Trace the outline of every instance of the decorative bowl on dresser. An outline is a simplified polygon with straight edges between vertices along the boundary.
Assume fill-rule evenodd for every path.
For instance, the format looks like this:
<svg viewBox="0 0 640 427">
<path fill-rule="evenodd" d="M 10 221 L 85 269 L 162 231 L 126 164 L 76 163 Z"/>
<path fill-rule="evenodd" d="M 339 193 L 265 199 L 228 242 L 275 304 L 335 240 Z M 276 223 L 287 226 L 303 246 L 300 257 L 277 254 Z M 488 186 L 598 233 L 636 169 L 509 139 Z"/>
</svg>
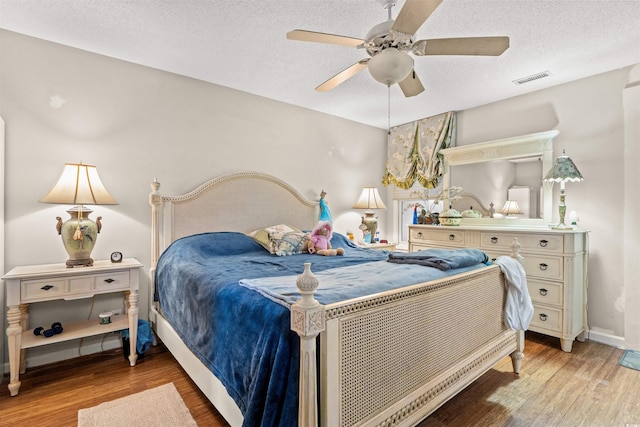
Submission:
<svg viewBox="0 0 640 427">
<path fill-rule="evenodd" d="M 465 226 L 464 224 L 454 228 L 425 225 L 409 225 L 409 252 L 432 248 L 476 248 L 484 251 L 493 260 L 502 255 L 509 255 L 514 238 L 520 243 L 524 267 L 527 274 L 528 287 L 534 306 L 534 314 L 529 330 L 560 338 L 562 350 L 570 353 L 574 339 L 582 341 L 587 330 L 586 302 L 587 298 L 587 286 L 586 273 L 588 254 L 588 238 L 586 230 L 554 230 L 543 228 L 516 228 L 481 226 Z"/>
</svg>

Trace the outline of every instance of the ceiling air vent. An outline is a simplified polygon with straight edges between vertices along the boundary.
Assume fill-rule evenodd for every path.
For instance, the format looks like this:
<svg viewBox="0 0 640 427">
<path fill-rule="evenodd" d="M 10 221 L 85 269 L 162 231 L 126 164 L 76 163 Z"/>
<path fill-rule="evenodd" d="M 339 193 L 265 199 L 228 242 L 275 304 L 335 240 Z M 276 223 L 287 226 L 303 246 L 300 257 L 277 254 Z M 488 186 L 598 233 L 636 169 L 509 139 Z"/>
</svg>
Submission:
<svg viewBox="0 0 640 427">
<path fill-rule="evenodd" d="M 513 83 L 519 85 L 543 78 L 548 77 L 552 75 L 549 71 L 545 71 L 521 78 L 514 80 L 513 79 Z"/>
</svg>

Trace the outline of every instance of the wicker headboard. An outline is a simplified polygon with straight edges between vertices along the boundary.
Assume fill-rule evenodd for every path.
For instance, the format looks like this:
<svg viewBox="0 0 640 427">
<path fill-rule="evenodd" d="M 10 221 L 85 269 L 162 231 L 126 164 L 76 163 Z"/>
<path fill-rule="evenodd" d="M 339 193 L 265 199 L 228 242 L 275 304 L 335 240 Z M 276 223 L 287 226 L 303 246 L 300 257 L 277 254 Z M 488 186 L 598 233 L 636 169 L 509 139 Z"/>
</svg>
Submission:
<svg viewBox="0 0 640 427">
<path fill-rule="evenodd" d="M 275 177 L 257 172 L 240 172 L 211 179 L 187 194 L 176 196 L 162 196 L 159 191 L 160 183 L 155 180 L 151 185 L 150 203 L 152 207 L 152 266 L 154 266 L 163 250 L 176 239 L 193 234 L 216 231 L 230 231 L 247 232 L 277 224 L 285 223 L 301 229 L 312 229 L 319 219 L 319 202 L 306 199 L 291 186 Z"/>
</svg>

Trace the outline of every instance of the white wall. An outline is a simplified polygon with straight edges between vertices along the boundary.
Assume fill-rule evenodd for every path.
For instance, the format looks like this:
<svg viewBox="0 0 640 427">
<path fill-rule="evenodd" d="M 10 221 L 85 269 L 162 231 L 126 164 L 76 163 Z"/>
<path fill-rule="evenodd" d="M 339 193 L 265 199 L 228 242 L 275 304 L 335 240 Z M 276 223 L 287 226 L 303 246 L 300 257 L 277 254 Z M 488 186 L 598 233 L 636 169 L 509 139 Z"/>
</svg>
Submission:
<svg viewBox="0 0 640 427">
<path fill-rule="evenodd" d="M 0 272 L 4 273 L 4 188 L 4 164 L 5 128 L 5 123 L 2 117 L 0 117 Z M 3 365 L 4 367 L 5 353 L 5 341 L 3 338 L 0 342 L 0 370 Z M 5 308 L 5 296 L 4 281 L 0 281 L 0 307 Z M 4 309 L 0 309 L 1 316 L 0 317 L 0 332 L 4 337 L 5 325 L 5 320 Z M 0 384 L 4 378 L 0 375 Z"/>
<path fill-rule="evenodd" d="M 150 209 L 148 202 L 151 181 L 157 176 L 164 195 L 176 195 L 192 190 L 196 184 L 222 174 L 244 170 L 254 170 L 274 175 L 290 183 L 307 198 L 316 199 L 324 188 L 334 217 L 336 231 L 357 230 L 361 213 L 350 209 L 364 185 L 380 185 L 386 154 L 386 131 L 222 87 L 0 30 L 1 71 L 0 77 L 1 113 L 6 122 L 6 246 L 6 270 L 18 265 L 64 262 L 67 257 L 55 227 L 55 216 L 67 217 L 66 207 L 38 203 L 59 177 L 65 162 L 82 162 L 96 165 L 104 184 L 118 202 L 118 206 L 94 206 L 92 217 L 102 216 L 103 228 L 92 255 L 96 259 L 106 259 L 112 251 L 119 250 L 127 257 L 135 257 L 148 267 L 150 256 Z M 65 322 L 89 316 L 90 301 L 40 303 L 31 307 L 31 326 L 48 325 L 55 321 Z M 103 344 L 99 338 L 70 343 L 29 350 L 29 359 L 33 365 L 99 350 Z M 121 304 L 120 298 L 96 298 L 93 316 Z M 141 282 L 141 315 L 147 317 L 148 273 L 145 269 Z M 50 105 L 52 97 L 66 101 L 60 108 Z M 107 337 L 106 347 L 117 345 L 116 337 Z M 261 206 L 255 206 L 257 216 Z"/>
<path fill-rule="evenodd" d="M 588 322 L 591 329 L 591 338 L 623 346 L 625 331 L 625 311 L 638 311 L 638 306 L 625 308 L 623 240 L 626 231 L 623 225 L 626 216 L 634 226 L 637 222 L 637 211 L 624 209 L 625 166 L 640 164 L 637 147 L 640 143 L 638 132 L 627 135 L 626 142 L 630 147 L 625 158 L 625 141 L 623 91 L 628 82 L 631 67 L 630 67 L 460 112 L 458 116 L 457 145 L 464 145 L 553 129 L 560 130 L 560 135 L 554 139 L 554 157 L 559 156 L 564 148 L 584 176 L 584 182 L 567 184 L 567 211 L 575 210 L 579 213 L 581 227 L 590 231 L 590 251 L 588 271 Z M 628 269 L 627 286 L 637 286 L 640 273 Z M 554 217 L 557 222 L 559 194 L 556 185 L 554 199 Z"/>
<path fill-rule="evenodd" d="M 623 209 L 625 213 L 624 220 L 624 264 L 625 298 L 624 302 L 625 312 L 625 326 L 624 330 L 625 346 L 636 351 L 640 351 L 640 299 L 640 283 L 637 263 L 640 258 L 640 225 L 638 220 L 640 209 L 640 194 L 638 190 L 640 185 L 640 65 L 636 65 L 632 70 L 629 82 L 623 93 L 625 117 L 624 115 L 625 135 L 624 160 L 624 200 Z"/>
</svg>

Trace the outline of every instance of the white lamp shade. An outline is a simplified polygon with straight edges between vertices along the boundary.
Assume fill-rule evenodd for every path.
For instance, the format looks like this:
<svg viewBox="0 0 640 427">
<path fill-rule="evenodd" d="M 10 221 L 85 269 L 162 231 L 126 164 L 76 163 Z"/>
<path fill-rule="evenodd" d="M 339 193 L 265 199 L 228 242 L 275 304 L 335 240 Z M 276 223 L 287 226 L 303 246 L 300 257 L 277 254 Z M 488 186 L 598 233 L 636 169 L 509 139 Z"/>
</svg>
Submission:
<svg viewBox="0 0 640 427">
<path fill-rule="evenodd" d="M 39 201 L 45 203 L 65 204 L 74 205 L 113 205 L 118 204 L 105 188 L 100 179 L 96 167 L 91 165 L 77 164 L 67 163 L 58 181 L 51 191 Z"/>
<path fill-rule="evenodd" d="M 368 61 L 368 69 L 373 78 L 379 82 L 389 86 L 397 83 L 405 79 L 409 74 L 413 68 L 414 64 L 413 60 L 409 55 L 394 48 L 388 48 L 383 50 Z"/>
<path fill-rule="evenodd" d="M 516 201 L 508 200 L 500 211 L 500 212 L 506 215 L 523 214 L 522 210 L 520 209 L 518 204 Z"/>
<path fill-rule="evenodd" d="M 377 188 L 373 187 L 364 187 L 357 201 L 352 208 L 359 209 L 386 209 L 386 206 L 383 202 Z"/>
</svg>

